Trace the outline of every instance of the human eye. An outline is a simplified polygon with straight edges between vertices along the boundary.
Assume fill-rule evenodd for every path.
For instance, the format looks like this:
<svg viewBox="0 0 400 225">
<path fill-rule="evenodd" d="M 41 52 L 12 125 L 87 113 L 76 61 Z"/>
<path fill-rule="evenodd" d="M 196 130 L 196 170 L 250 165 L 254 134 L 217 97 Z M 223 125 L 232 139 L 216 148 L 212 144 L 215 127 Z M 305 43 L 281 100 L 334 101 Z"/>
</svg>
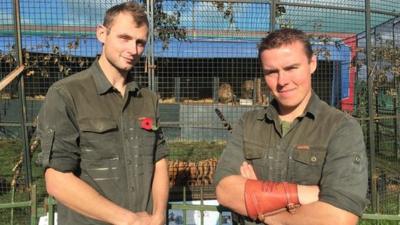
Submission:
<svg viewBox="0 0 400 225">
<path fill-rule="evenodd" d="M 140 46 L 144 47 L 146 45 L 146 41 L 142 40 L 137 40 L 137 45 Z"/>
<path fill-rule="evenodd" d="M 277 72 L 276 70 L 264 70 L 264 74 L 263 72 L 264 76 L 271 76 L 278 73 Z"/>
<path fill-rule="evenodd" d="M 296 70 L 301 66 L 297 65 L 291 65 L 293 66 L 286 67 L 285 70 L 288 71 L 292 71 Z"/>
<path fill-rule="evenodd" d="M 117 37 L 122 41 L 126 42 L 131 40 L 131 38 L 127 35 L 121 35 Z"/>
</svg>

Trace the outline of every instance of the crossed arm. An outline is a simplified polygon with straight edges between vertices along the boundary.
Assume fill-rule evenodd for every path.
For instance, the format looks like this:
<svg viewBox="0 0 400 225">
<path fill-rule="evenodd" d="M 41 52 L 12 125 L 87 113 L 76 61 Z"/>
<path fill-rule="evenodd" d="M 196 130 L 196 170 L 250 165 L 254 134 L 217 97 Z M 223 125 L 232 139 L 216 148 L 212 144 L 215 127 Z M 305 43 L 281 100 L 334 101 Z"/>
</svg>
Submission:
<svg viewBox="0 0 400 225">
<path fill-rule="evenodd" d="M 334 224 L 355 225 L 358 221 L 358 217 L 351 213 L 333 206 L 325 202 L 318 201 L 318 196 L 319 190 L 318 186 L 311 186 L 297 185 L 298 195 L 301 206 L 297 209 L 295 213 L 290 213 L 286 211 L 261 217 L 259 217 L 265 224 L 276 225 L 303 225 L 322 224 L 327 225 Z M 246 204 L 244 195 L 245 189 L 245 184 L 247 179 L 257 179 L 253 169 L 248 163 L 244 162 L 240 169 L 241 175 L 232 175 L 224 178 L 217 184 L 216 192 L 219 203 L 242 215 L 247 216 Z M 231 196 L 238 196 L 235 198 Z"/>
<path fill-rule="evenodd" d="M 152 190 L 154 202 L 153 214 L 151 216 L 146 212 L 133 212 L 127 209 L 121 207 L 104 197 L 86 183 L 77 177 L 72 173 L 66 173 L 60 172 L 51 168 L 46 169 L 45 176 L 47 192 L 56 198 L 59 202 L 85 216 L 112 224 L 119 225 L 160 225 L 165 223 L 165 211 L 167 206 L 168 188 L 167 163 L 165 159 L 161 159 L 156 164 L 155 173 L 153 181 L 153 190 Z"/>
</svg>

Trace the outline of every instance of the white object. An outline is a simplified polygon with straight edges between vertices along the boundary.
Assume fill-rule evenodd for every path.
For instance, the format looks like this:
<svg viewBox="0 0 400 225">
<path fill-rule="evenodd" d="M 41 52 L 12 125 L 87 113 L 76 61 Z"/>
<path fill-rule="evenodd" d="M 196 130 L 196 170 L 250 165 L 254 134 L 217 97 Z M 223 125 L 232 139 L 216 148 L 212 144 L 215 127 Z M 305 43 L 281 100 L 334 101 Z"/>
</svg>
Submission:
<svg viewBox="0 0 400 225">
<path fill-rule="evenodd" d="M 174 209 L 168 211 L 168 225 L 183 225 L 185 216 L 183 210 Z M 201 211 L 197 210 L 186 210 L 186 225 L 201 225 Z M 218 225 L 219 221 L 220 213 L 216 211 L 203 211 L 203 224 L 208 225 Z M 232 225 L 232 217 L 231 212 L 221 212 L 222 225 Z M 217 206 L 218 202 L 215 200 L 204 200 L 202 205 L 212 205 Z M 186 204 L 199 205 L 201 204 L 201 201 L 186 201 Z M 183 204 L 183 202 L 172 202 L 175 204 Z"/>
<path fill-rule="evenodd" d="M 49 224 L 48 220 L 48 216 L 49 214 L 48 212 L 46 216 L 41 216 L 39 219 L 39 221 L 38 225 L 47 225 Z M 54 215 L 54 221 L 53 225 L 57 225 L 57 212 L 55 212 Z"/>
<path fill-rule="evenodd" d="M 253 100 L 251 99 L 240 99 L 239 102 L 240 105 L 249 105 L 249 106 L 253 105 Z"/>
</svg>

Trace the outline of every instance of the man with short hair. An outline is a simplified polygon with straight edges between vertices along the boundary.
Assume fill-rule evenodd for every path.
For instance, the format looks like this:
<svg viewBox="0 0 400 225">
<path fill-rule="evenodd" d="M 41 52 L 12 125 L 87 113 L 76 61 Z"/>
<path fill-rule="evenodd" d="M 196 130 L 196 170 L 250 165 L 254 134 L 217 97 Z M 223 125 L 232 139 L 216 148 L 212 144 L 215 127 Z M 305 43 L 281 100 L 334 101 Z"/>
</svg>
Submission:
<svg viewBox="0 0 400 225">
<path fill-rule="evenodd" d="M 133 2 L 126 2 L 107 9 L 103 24 L 97 27 L 96 36 L 102 44 L 102 55 L 88 69 L 57 82 L 49 88 L 44 105 L 39 114 L 38 131 L 42 147 L 42 163 L 46 169 L 45 174 L 47 192 L 57 199 L 58 225 L 102 224 L 133 225 L 165 225 L 169 186 L 166 156 L 167 151 L 161 129 L 159 127 L 158 100 L 155 93 L 146 88 L 141 88 L 130 77 L 129 72 L 139 60 L 145 48 L 148 36 L 148 23 L 147 16 L 142 6 Z"/>
<path fill-rule="evenodd" d="M 281 29 L 273 32 L 263 39 L 259 47 L 259 55 L 266 84 L 274 97 L 269 106 L 264 109 L 245 113 L 233 129 L 233 134 L 219 161 L 215 178 L 217 199 L 221 204 L 246 217 L 245 224 L 254 224 L 259 222 L 271 225 L 278 224 L 294 225 L 335 224 L 356 225 L 366 205 L 367 181 L 367 157 L 361 127 L 354 118 L 326 104 L 313 92 L 311 85 L 311 77 L 317 67 L 317 59 L 312 50 L 311 45 L 305 33 L 295 29 Z"/>
</svg>

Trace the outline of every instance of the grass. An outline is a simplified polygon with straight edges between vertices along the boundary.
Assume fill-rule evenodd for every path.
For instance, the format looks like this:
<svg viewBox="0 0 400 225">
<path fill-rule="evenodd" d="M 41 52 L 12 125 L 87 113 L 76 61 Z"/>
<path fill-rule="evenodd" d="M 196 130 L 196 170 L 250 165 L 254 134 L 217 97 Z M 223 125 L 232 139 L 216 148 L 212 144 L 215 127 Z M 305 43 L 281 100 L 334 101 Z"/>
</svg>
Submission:
<svg viewBox="0 0 400 225">
<path fill-rule="evenodd" d="M 400 221 L 396 221 L 380 220 L 361 220 L 359 223 L 359 225 L 399 225 L 400 223 Z"/>
<path fill-rule="evenodd" d="M 22 143 L 16 140 L 4 139 L 0 139 L 0 176 L 3 182 L 0 188 L 0 203 L 2 204 L 14 202 L 26 201 L 30 199 L 30 192 L 20 188 L 23 183 L 23 177 L 19 178 L 17 183 L 20 184 L 18 189 L 13 193 L 10 185 L 13 175 L 12 169 L 16 164 L 20 157 L 22 150 Z M 30 209 L 26 207 L 25 208 L 5 209 L 0 209 L 0 224 L 29 224 L 30 220 Z"/>
</svg>

